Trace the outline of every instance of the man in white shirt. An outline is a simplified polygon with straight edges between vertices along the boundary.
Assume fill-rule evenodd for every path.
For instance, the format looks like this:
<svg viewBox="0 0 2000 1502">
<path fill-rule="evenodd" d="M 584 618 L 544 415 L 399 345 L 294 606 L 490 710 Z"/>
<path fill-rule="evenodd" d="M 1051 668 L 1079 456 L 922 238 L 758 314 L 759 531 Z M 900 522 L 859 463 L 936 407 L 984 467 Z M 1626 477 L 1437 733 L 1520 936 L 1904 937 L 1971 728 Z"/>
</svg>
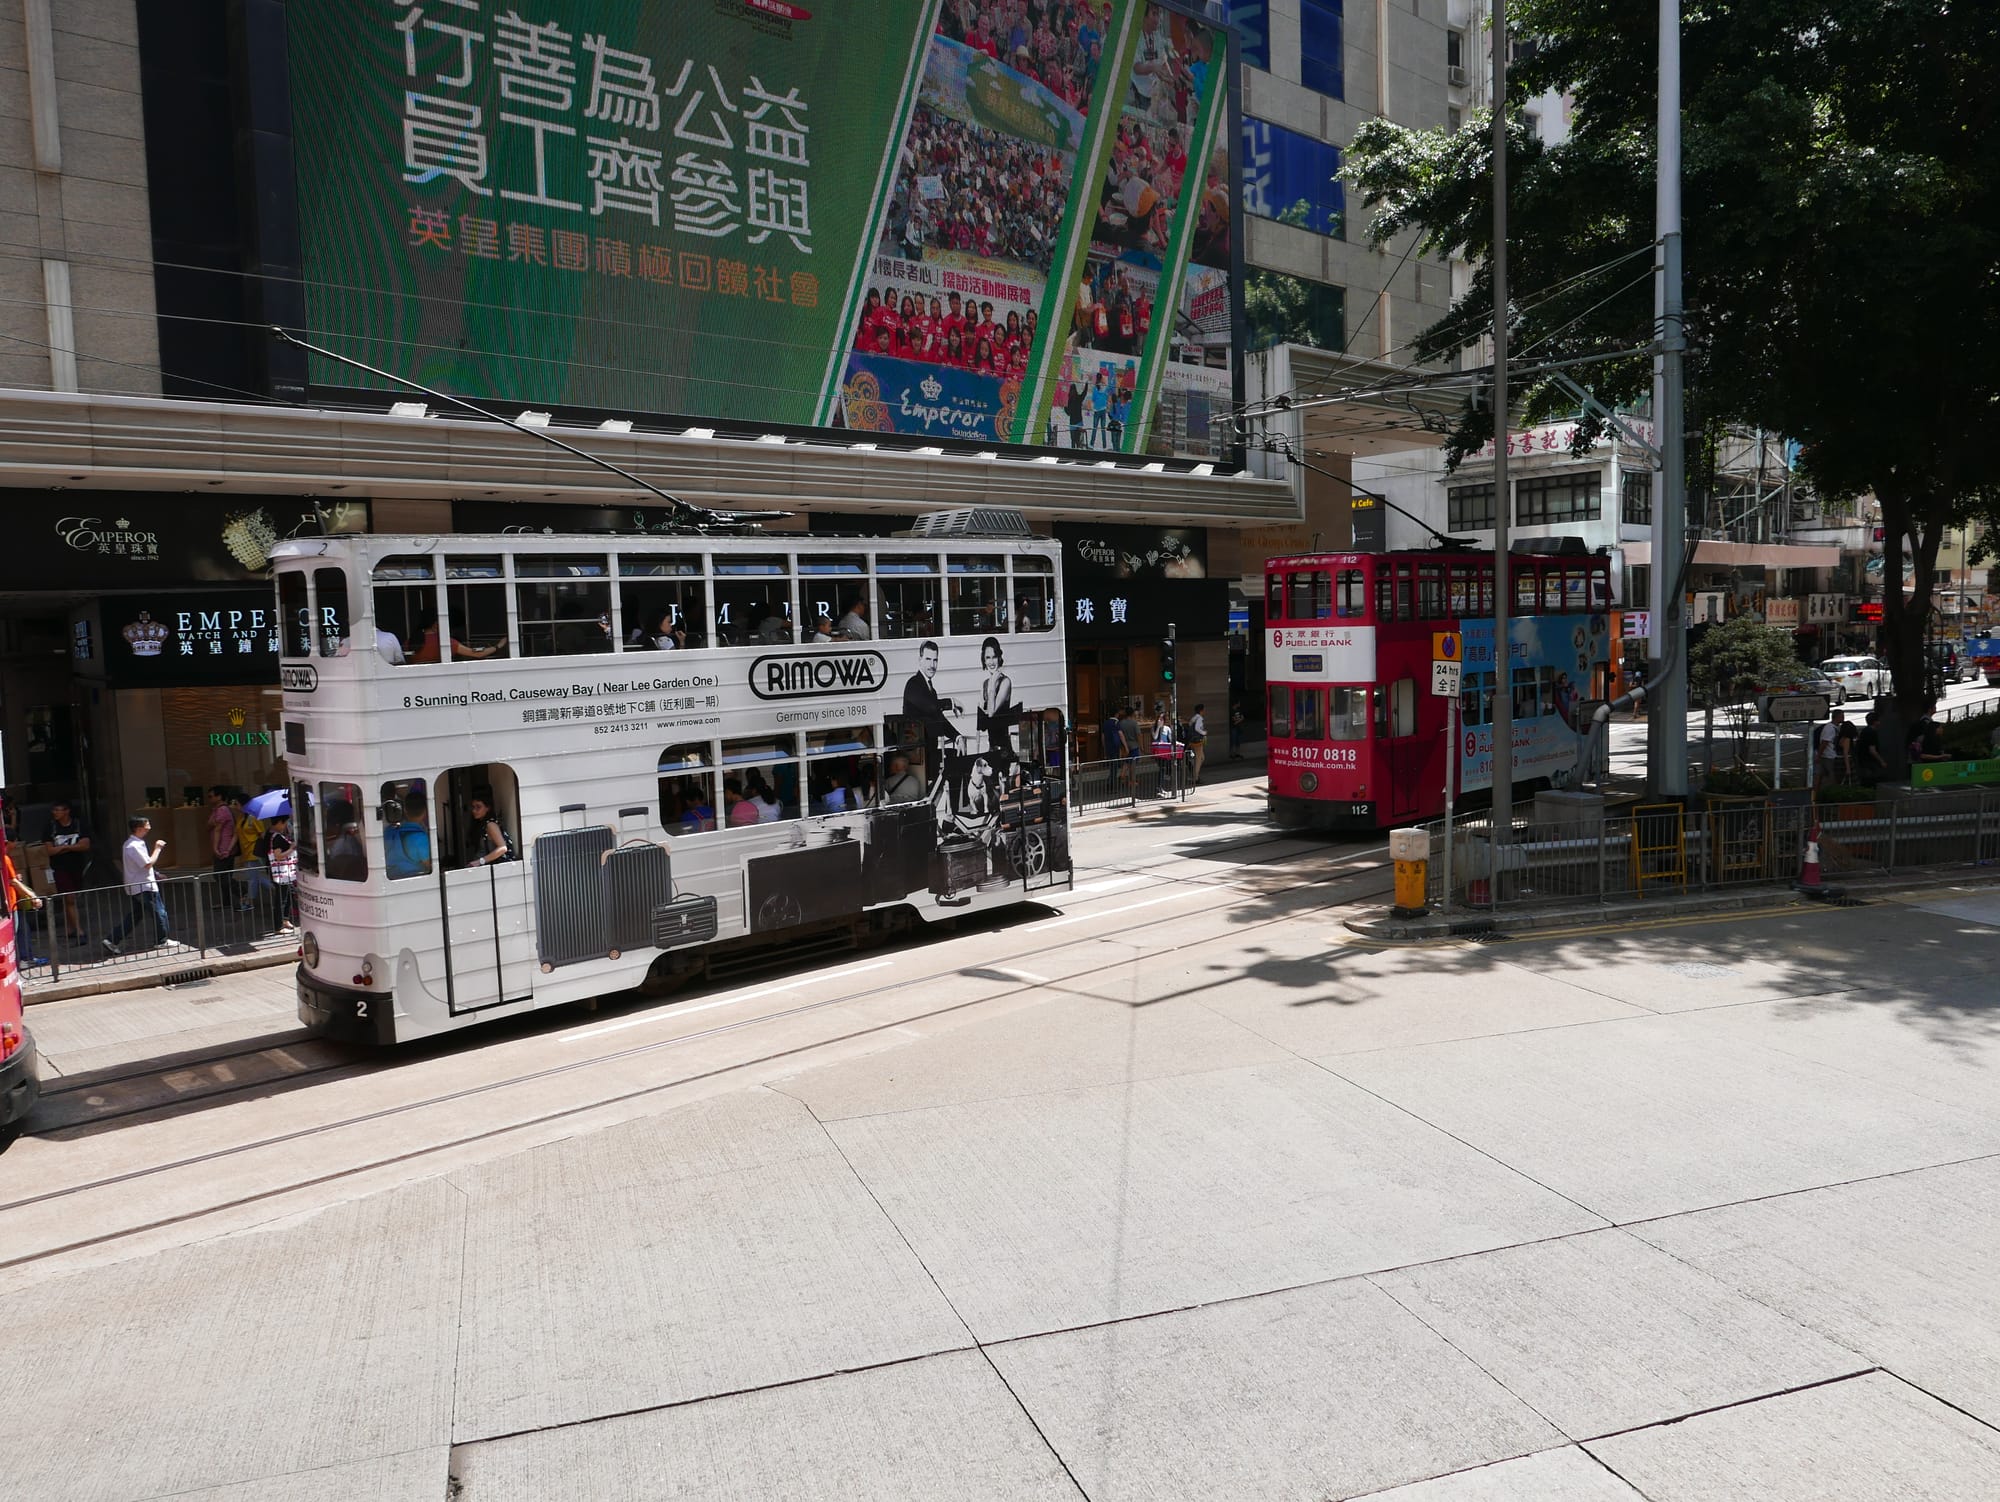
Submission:
<svg viewBox="0 0 2000 1502">
<path fill-rule="evenodd" d="M 1830 719 L 1818 732 L 1820 779 L 1822 784 L 1840 780 L 1844 769 L 1841 744 L 1841 730 L 1845 721 L 1845 710 L 1834 709 Z"/>
<path fill-rule="evenodd" d="M 850 603 L 847 610 L 838 623 L 836 634 L 844 639 L 855 640 L 871 640 L 871 632 L 866 620 L 866 597 L 857 595 Z"/>
<path fill-rule="evenodd" d="M 394 633 L 378 626 L 376 633 L 378 651 L 391 665 L 403 665 L 406 659 L 401 641 Z"/>
<path fill-rule="evenodd" d="M 1198 785 L 1205 759 L 1204 745 L 1206 736 L 1205 704 L 1197 703 L 1188 724 L 1188 746 L 1192 761 L 1190 786 Z"/>
<path fill-rule="evenodd" d="M 144 919 L 150 919 L 155 930 L 154 946 L 169 945 L 169 923 L 155 869 L 165 845 L 165 840 L 154 840 L 148 845 L 151 823 L 145 816 L 133 816 L 128 822 L 129 833 L 121 852 L 123 883 L 131 907 L 126 919 L 100 942 L 104 951 L 112 956 L 120 954 L 119 942 Z"/>
</svg>

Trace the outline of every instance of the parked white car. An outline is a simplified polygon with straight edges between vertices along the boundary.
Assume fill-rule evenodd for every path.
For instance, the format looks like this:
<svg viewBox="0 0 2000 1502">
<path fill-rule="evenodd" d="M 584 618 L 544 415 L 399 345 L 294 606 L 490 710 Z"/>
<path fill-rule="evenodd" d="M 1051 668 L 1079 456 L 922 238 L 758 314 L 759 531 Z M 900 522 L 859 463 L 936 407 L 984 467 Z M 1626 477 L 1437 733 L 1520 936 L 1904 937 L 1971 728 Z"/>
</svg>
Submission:
<svg viewBox="0 0 2000 1502">
<path fill-rule="evenodd" d="M 1843 656 L 1825 660 L 1820 665 L 1822 671 L 1845 690 L 1847 698 L 1872 699 L 1890 691 L 1892 675 L 1888 665 L 1877 658 L 1861 656 Z"/>
</svg>

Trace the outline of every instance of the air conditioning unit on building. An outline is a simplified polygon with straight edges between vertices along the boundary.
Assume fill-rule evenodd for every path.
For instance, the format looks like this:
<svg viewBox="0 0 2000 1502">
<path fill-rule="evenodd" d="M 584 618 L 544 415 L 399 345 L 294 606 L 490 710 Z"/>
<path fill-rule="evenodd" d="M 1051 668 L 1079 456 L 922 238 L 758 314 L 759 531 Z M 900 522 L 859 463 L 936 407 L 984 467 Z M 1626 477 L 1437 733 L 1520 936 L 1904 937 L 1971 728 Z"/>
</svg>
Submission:
<svg viewBox="0 0 2000 1502">
<path fill-rule="evenodd" d="M 1467 82 L 1467 73 L 1463 66 L 1453 65 L 1448 67 L 1448 81 L 1451 86 L 1464 87 Z"/>
</svg>

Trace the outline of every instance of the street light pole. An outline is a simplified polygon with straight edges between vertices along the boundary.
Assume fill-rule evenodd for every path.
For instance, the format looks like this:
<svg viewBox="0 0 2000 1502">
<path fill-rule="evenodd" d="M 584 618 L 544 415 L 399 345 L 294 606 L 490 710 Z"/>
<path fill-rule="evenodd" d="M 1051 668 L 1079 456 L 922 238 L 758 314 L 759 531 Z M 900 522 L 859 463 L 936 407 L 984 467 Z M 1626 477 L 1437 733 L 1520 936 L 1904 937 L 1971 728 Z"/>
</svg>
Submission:
<svg viewBox="0 0 2000 1502">
<path fill-rule="evenodd" d="M 1655 303 L 1659 351 L 1654 361 L 1653 401 L 1658 459 L 1651 555 L 1649 652 L 1657 682 L 1648 714 L 1648 785 L 1655 796 L 1679 798 L 1689 791 L 1686 733 L 1687 673 L 1680 566 L 1686 550 L 1683 387 L 1684 336 L 1682 290 L 1680 88 L 1680 0 L 1660 0 L 1656 207 L 1657 230 Z"/>
<path fill-rule="evenodd" d="M 1494 551 L 1492 750 L 1492 840 L 1496 845 L 1510 842 L 1513 793 L 1511 662 L 1509 635 L 1511 584 L 1509 561 L 1511 506 L 1509 459 L 1507 228 L 1507 141 L 1505 95 L 1508 43 L 1506 0 L 1493 0 L 1493 236 L 1492 269 L 1494 367 L 1493 390 L 1495 540 Z"/>
</svg>

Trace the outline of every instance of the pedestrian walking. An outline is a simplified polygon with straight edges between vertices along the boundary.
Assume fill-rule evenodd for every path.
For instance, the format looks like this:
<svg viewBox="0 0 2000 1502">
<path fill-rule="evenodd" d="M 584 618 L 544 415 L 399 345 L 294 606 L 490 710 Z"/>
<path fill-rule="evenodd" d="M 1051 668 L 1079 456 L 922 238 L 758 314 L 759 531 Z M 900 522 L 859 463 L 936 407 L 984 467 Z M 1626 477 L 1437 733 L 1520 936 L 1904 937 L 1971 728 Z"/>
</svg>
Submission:
<svg viewBox="0 0 2000 1502">
<path fill-rule="evenodd" d="M 133 815 L 128 821 L 128 837 L 120 852 L 124 888 L 130 909 L 125 920 L 100 942 L 105 953 L 114 956 L 121 954 L 120 942 L 144 920 L 150 920 L 155 932 L 151 947 L 173 944 L 169 934 L 169 923 L 155 868 L 165 848 L 165 839 L 148 840 L 152 827 L 150 819 L 142 815 Z"/>
<path fill-rule="evenodd" d="M 1206 737 L 1205 704 L 1197 702 L 1188 723 L 1187 744 L 1192 763 L 1190 770 L 1189 787 L 1198 786 L 1205 760 L 1204 746 Z"/>
<path fill-rule="evenodd" d="M 1119 722 L 1122 752 L 1126 760 L 1126 781 L 1128 786 L 1135 785 L 1143 746 L 1138 719 L 1139 705 L 1136 700 L 1127 705 Z"/>
<path fill-rule="evenodd" d="M 1842 750 L 1840 742 L 1840 731 L 1845 722 L 1844 710 L 1834 709 L 1829 721 L 1821 727 L 1817 737 L 1819 752 L 1819 783 L 1824 784 L 1839 780 Z"/>
<path fill-rule="evenodd" d="M 1881 749 L 1881 734 L 1877 723 L 1878 711 L 1870 710 L 1865 717 L 1865 722 L 1856 740 L 1853 755 L 1856 775 L 1859 781 L 1871 787 L 1888 775 L 1889 767 Z"/>
<path fill-rule="evenodd" d="M 1228 747 L 1230 760 L 1240 759 L 1242 748 L 1242 733 L 1246 718 L 1240 700 L 1231 704 L 1228 725 Z"/>
<path fill-rule="evenodd" d="M 214 785 L 208 791 L 206 798 L 209 810 L 207 822 L 215 879 L 214 888 L 209 900 L 217 906 L 226 906 L 230 899 L 231 883 L 226 879 L 234 869 L 238 851 L 235 811 L 231 807 L 229 789 L 222 785 Z"/>
<path fill-rule="evenodd" d="M 1118 710 L 1115 706 L 1110 709 L 1100 728 L 1104 743 L 1104 759 L 1109 762 L 1116 762 L 1123 759 L 1124 749 Z"/>
</svg>

